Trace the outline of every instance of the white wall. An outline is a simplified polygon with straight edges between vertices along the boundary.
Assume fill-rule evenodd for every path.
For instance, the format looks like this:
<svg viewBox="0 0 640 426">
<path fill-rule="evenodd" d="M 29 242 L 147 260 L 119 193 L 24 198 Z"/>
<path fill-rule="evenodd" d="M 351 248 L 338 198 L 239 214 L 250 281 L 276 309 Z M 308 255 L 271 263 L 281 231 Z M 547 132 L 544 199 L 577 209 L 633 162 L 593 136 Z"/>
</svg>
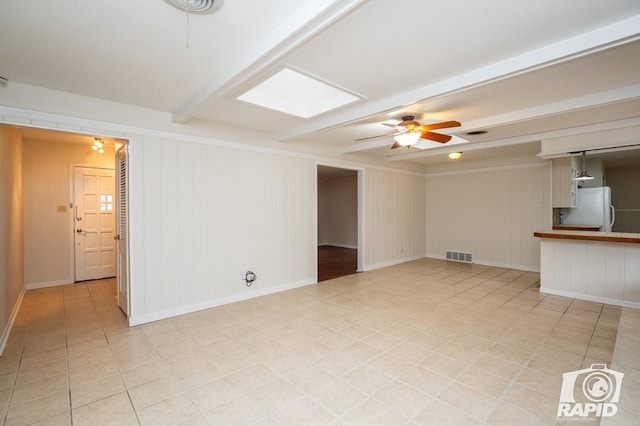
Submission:
<svg viewBox="0 0 640 426">
<path fill-rule="evenodd" d="M 130 217 L 131 313 L 133 322 L 141 322 L 315 282 L 316 266 L 315 238 L 316 198 L 316 166 L 313 160 L 174 140 L 143 137 L 130 142 Z M 251 287 L 246 287 L 239 274 L 248 270 L 255 272 L 258 278 Z"/>
<path fill-rule="evenodd" d="M 429 257 L 444 258 L 446 249 L 472 253 L 476 263 L 539 271 L 540 265 L 540 251 L 538 239 L 532 236 L 534 231 L 550 229 L 552 223 L 551 192 L 551 166 L 547 163 L 536 163 L 520 166 L 508 166 L 426 175 L 426 252 Z"/>
<path fill-rule="evenodd" d="M 83 145 L 45 140 L 33 140 L 25 139 L 23 145 L 24 226 L 24 264 L 25 268 L 24 281 L 26 288 L 35 288 L 74 282 L 72 245 L 73 231 L 70 219 L 72 212 L 68 207 L 73 198 L 70 187 L 70 164 L 114 168 L 114 154 L 113 149 L 102 154 L 93 151 L 90 144 Z M 57 213 L 57 206 L 67 206 L 66 213 Z"/>
<path fill-rule="evenodd" d="M 364 209 L 364 269 L 367 270 L 424 257 L 425 253 L 425 197 L 425 180 L 422 174 L 399 173 L 377 168 L 370 168 L 363 171 L 364 189 L 363 199 Z"/>
<path fill-rule="evenodd" d="M 22 174 L 22 141 L 17 131 L 6 126 L 0 126 L 0 355 L 3 353 L 24 292 L 23 287 L 23 238 L 22 199 L 23 195 Z"/>
<path fill-rule="evenodd" d="M 328 177 L 318 180 L 318 244 L 350 248 L 357 248 L 358 240 L 358 207 L 357 174 Z"/>
</svg>

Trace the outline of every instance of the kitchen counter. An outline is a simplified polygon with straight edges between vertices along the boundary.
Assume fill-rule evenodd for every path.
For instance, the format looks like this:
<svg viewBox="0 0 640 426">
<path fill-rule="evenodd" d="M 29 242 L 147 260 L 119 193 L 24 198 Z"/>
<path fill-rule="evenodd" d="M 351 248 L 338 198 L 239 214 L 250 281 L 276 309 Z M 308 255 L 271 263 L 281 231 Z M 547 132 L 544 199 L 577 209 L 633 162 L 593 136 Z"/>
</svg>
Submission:
<svg viewBox="0 0 640 426">
<path fill-rule="evenodd" d="M 597 231 L 588 231 L 567 229 L 567 230 L 554 229 L 552 230 L 534 232 L 534 236 L 542 238 L 549 238 L 575 240 L 608 242 L 621 243 L 631 243 L 633 244 L 640 243 L 640 233 L 601 232 Z"/>
<path fill-rule="evenodd" d="M 626 233 L 571 230 L 546 230 L 533 233 L 540 238 L 540 292 L 579 299 L 640 309 L 640 233 Z"/>
</svg>

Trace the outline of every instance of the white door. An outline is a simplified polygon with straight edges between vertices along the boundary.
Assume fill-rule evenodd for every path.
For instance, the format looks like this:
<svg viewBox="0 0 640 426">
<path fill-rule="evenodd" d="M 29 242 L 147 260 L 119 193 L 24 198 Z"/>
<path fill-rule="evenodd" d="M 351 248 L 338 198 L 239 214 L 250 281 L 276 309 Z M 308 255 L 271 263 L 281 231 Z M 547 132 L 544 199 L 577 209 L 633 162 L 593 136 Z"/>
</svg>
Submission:
<svg viewBox="0 0 640 426">
<path fill-rule="evenodd" d="M 116 273 L 115 234 L 115 190 L 114 171 L 110 169 L 83 167 L 74 167 L 74 212 L 75 280 L 80 281 L 114 277 Z"/>
<path fill-rule="evenodd" d="M 117 268 L 117 284 L 118 288 L 117 303 L 121 310 L 128 315 L 128 285 L 129 281 L 128 264 L 128 215 L 127 192 L 127 175 L 128 171 L 127 162 L 127 145 L 123 145 L 116 153 L 117 187 L 118 196 L 117 199 L 117 232 L 114 238 L 116 242 Z"/>
</svg>

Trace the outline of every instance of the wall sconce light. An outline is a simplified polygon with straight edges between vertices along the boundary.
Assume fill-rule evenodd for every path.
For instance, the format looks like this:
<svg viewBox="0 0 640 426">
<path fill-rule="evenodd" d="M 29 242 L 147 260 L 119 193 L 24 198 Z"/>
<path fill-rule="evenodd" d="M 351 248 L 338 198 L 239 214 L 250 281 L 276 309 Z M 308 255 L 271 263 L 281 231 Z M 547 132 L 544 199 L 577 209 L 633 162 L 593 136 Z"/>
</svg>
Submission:
<svg viewBox="0 0 640 426">
<path fill-rule="evenodd" d="M 94 140 L 92 148 L 95 152 L 96 151 L 101 154 L 105 152 L 104 151 L 103 147 L 104 143 L 100 138 L 94 138 Z"/>
<path fill-rule="evenodd" d="M 453 160 L 457 160 L 461 158 L 462 154 L 461 152 L 452 152 L 448 154 L 449 159 Z"/>
</svg>

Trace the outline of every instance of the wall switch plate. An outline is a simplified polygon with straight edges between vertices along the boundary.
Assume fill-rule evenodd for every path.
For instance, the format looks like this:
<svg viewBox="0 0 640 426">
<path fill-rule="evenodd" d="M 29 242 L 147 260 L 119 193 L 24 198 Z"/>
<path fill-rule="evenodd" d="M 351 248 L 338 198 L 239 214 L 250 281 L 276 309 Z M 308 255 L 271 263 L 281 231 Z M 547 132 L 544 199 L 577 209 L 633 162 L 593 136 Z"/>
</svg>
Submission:
<svg viewBox="0 0 640 426">
<path fill-rule="evenodd" d="M 67 212 L 67 208 L 66 205 L 58 205 L 57 208 L 57 212 L 60 213 L 65 213 Z"/>
</svg>

